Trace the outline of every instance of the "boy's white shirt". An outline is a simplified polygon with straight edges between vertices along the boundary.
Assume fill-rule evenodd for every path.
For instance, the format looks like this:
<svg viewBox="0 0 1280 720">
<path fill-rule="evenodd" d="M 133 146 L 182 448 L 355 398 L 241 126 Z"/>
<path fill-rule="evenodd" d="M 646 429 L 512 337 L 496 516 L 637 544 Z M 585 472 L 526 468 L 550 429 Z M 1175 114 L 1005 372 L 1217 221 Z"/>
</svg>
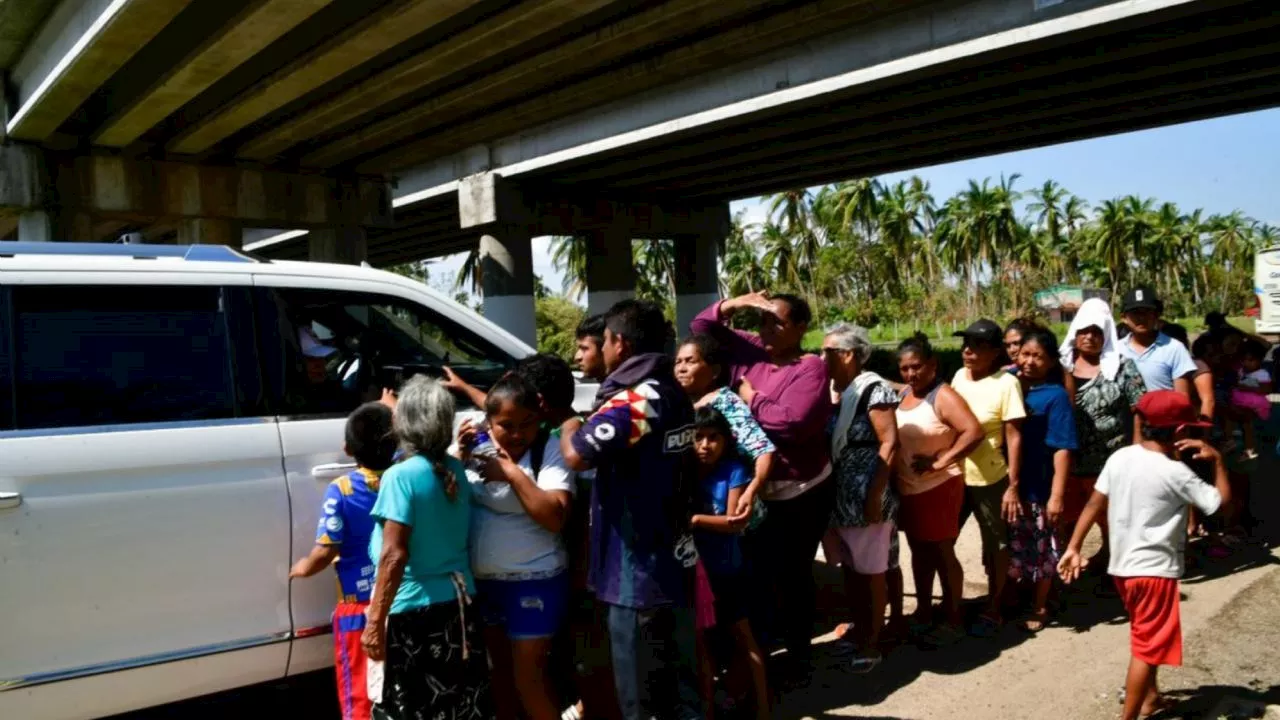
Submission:
<svg viewBox="0 0 1280 720">
<path fill-rule="evenodd" d="M 1119 449 L 1109 458 L 1096 482 L 1095 489 L 1108 497 L 1107 520 L 1111 544 L 1109 574 L 1120 577 L 1156 577 L 1178 579 L 1183 575 L 1188 505 L 1193 504 L 1207 515 L 1217 511 L 1221 503 L 1221 496 L 1215 487 L 1204 482 L 1184 463 L 1138 445 Z"/>
</svg>

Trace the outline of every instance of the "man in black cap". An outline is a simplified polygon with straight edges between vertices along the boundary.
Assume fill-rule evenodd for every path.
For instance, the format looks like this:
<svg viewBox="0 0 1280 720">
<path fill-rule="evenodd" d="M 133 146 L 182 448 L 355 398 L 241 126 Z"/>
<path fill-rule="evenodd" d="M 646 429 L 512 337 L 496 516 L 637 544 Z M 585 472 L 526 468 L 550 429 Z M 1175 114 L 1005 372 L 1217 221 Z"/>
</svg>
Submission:
<svg viewBox="0 0 1280 720">
<path fill-rule="evenodd" d="M 1148 391 L 1159 390 L 1176 390 L 1190 398 L 1192 389 L 1192 379 L 1198 369 L 1185 345 L 1160 331 L 1160 316 L 1163 305 L 1155 291 L 1149 287 L 1141 286 L 1129 291 L 1123 298 L 1122 311 L 1124 320 L 1131 330 L 1131 334 L 1119 343 L 1120 354 L 1133 360 L 1137 366 Z"/>
</svg>

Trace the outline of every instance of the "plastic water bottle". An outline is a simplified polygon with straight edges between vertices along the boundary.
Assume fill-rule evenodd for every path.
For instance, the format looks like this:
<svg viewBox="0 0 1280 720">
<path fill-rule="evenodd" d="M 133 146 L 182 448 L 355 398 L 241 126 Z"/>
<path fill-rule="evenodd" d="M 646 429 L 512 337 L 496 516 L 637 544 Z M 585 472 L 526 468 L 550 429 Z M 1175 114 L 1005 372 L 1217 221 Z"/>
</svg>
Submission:
<svg viewBox="0 0 1280 720">
<path fill-rule="evenodd" d="M 497 456 L 498 450 L 489 433 L 487 424 L 483 423 L 478 426 L 471 450 L 470 466 L 474 471 L 481 472 L 487 460 Z"/>
</svg>

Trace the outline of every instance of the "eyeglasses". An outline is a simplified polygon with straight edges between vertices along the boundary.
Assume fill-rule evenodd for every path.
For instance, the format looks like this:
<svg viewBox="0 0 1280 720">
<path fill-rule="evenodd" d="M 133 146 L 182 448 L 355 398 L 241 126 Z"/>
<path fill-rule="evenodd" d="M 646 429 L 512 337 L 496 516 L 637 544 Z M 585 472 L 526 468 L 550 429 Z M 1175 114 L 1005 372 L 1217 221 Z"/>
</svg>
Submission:
<svg viewBox="0 0 1280 720">
<path fill-rule="evenodd" d="M 823 347 L 821 350 L 821 354 L 825 356 L 840 353 L 848 353 L 853 351 L 841 348 Z"/>
</svg>

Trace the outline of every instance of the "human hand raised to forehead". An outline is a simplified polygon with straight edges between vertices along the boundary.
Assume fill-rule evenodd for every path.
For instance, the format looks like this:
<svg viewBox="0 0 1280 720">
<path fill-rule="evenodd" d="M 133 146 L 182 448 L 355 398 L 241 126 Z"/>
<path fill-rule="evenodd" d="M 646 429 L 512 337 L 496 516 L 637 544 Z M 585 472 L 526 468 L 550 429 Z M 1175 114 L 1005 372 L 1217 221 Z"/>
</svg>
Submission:
<svg viewBox="0 0 1280 720">
<path fill-rule="evenodd" d="M 721 310 L 729 312 L 740 309 L 751 308 L 771 314 L 775 312 L 774 302 L 766 289 L 757 292 L 745 294 L 726 301 L 721 305 Z"/>
</svg>

